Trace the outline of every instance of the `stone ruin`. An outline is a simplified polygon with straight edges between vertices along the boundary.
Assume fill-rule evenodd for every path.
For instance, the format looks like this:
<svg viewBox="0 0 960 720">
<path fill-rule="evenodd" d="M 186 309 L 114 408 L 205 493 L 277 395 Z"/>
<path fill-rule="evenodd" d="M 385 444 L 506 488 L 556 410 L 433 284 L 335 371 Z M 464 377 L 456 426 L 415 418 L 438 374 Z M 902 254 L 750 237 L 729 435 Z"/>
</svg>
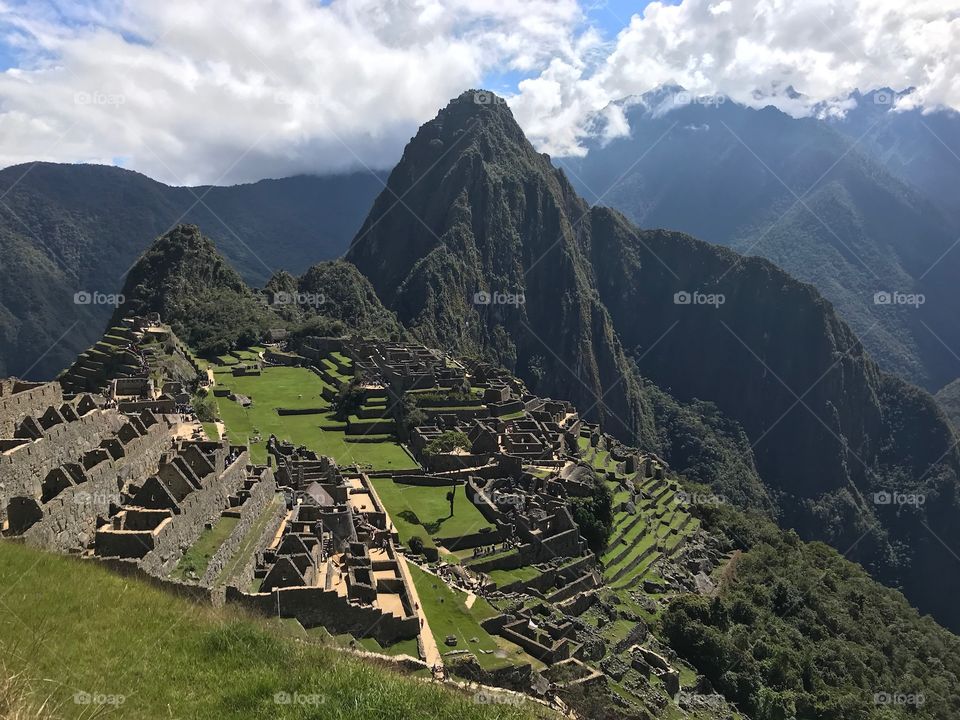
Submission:
<svg viewBox="0 0 960 720">
<path fill-rule="evenodd" d="M 288 495 L 288 511 L 273 540 L 258 556 L 248 592 L 238 587 L 228 587 L 227 599 L 262 612 L 296 618 L 305 628 L 321 625 L 334 634 L 349 633 L 357 637 L 373 637 L 384 644 L 419 636 L 420 624 L 410 588 L 412 583 L 403 560 L 396 551 L 396 531 L 387 525 L 386 514 L 366 474 L 342 471 L 331 459 L 301 448 L 294 449 L 271 438 L 268 448 L 277 462 L 276 480 Z"/>
</svg>

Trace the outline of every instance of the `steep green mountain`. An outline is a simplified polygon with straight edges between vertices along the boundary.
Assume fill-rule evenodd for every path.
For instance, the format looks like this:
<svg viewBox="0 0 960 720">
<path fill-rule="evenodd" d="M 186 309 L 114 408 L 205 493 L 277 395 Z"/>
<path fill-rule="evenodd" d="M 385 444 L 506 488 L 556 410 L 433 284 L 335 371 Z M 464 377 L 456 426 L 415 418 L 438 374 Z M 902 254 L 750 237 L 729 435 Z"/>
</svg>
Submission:
<svg viewBox="0 0 960 720">
<path fill-rule="evenodd" d="M 134 172 L 107 166 L 33 163 L 0 170 L 0 333 L 0 375 L 20 375 L 32 378 L 50 378 L 99 338 L 114 308 L 102 299 L 121 290 L 125 272 L 156 237 L 180 222 L 200 224 L 248 282 L 264 283 L 279 266 L 300 273 L 317 261 L 337 257 L 345 250 L 383 182 L 369 173 L 324 177 L 303 176 L 230 187 L 170 187 Z M 89 293 L 90 303 L 75 302 L 75 293 Z"/>
<path fill-rule="evenodd" d="M 834 113 L 824 114 L 826 122 L 830 127 L 852 140 L 890 173 L 916 188 L 942 210 L 956 228 L 960 223 L 960 198 L 954 189 L 960 181 L 960 163 L 956 160 L 960 151 L 960 112 L 947 108 L 937 108 L 933 111 L 922 107 L 908 108 L 912 88 L 897 92 L 888 87 L 865 93 L 852 92 L 848 109 L 841 115 Z"/>
<path fill-rule="evenodd" d="M 271 324 L 273 318 L 263 301 L 248 288 L 241 277 L 219 253 L 211 240 L 203 236 L 196 225 L 179 225 L 156 240 L 130 271 L 122 291 L 125 301 L 115 312 L 111 324 L 117 324 L 126 316 L 157 312 L 189 346 L 200 354 L 213 355 L 221 354 L 237 346 L 248 346 L 258 341 Z"/>
<path fill-rule="evenodd" d="M 652 415 L 588 273 L 584 273 L 591 245 L 591 211 L 545 157 L 534 151 L 504 105 L 478 105 L 469 91 L 421 129 L 404 153 L 346 256 L 369 278 L 381 299 L 425 344 L 456 348 L 463 353 L 486 353 L 509 368 L 517 368 L 538 379 L 536 392 L 568 397 L 621 434 L 653 441 Z M 604 388 L 617 388 L 604 398 Z"/>
<path fill-rule="evenodd" d="M 299 326 L 298 332 L 305 334 L 336 336 L 344 334 L 357 333 L 370 336 L 398 338 L 405 332 L 394 314 L 383 306 L 369 281 L 349 262 L 338 260 L 318 263 L 298 278 L 285 271 L 278 272 L 266 283 L 265 290 L 275 312 L 288 323 Z"/>
<path fill-rule="evenodd" d="M 929 395 L 881 372 L 855 335 L 813 287 L 797 281 L 765 259 L 743 257 L 674 231 L 640 231 L 615 211 L 585 203 L 547 157 L 534 152 L 503 102 L 478 103 L 468 91 L 422 127 L 405 152 L 346 257 L 369 278 L 383 301 L 412 331 L 427 342 L 497 357 L 545 394 L 573 399 L 587 416 L 601 420 L 608 431 L 650 447 L 660 447 L 677 470 L 685 472 L 692 459 L 671 431 L 719 433 L 726 423 L 742 427 L 752 449 L 756 465 L 784 522 L 808 537 L 826 540 L 862 563 L 886 584 L 901 585 L 916 606 L 957 627 L 960 616 L 950 596 L 960 589 L 960 577 L 941 571 L 956 561 L 948 547 L 960 547 L 956 490 L 960 464 L 948 423 Z M 712 402 L 727 421 L 683 422 L 683 412 L 657 412 L 653 391 L 644 389 L 641 375 L 688 407 Z M 699 439 L 698 472 L 716 482 L 731 463 L 717 462 L 713 473 L 703 473 L 711 442 Z"/>
<path fill-rule="evenodd" d="M 576 187 L 587 199 L 619 209 L 641 227 L 677 229 L 746 254 L 767 258 L 800 280 L 814 284 L 847 321 L 882 368 L 933 391 L 960 376 L 960 331 L 953 314 L 960 301 L 956 278 L 960 272 L 960 253 L 955 246 L 960 229 L 960 216 L 934 198 L 932 187 L 952 188 L 960 174 L 960 163 L 951 157 L 956 178 L 913 171 L 937 144 L 941 167 L 948 152 L 919 123 L 939 123 L 940 113 L 913 117 L 913 128 L 902 115 L 858 95 L 857 114 L 847 122 L 791 117 L 771 107 L 756 110 L 731 102 L 693 102 L 677 88 L 668 87 L 619 104 L 630 127 L 629 136 L 590 143 L 586 157 L 561 161 Z M 911 146 L 923 140 L 926 153 L 912 163 L 889 152 L 893 139 Z"/>
</svg>

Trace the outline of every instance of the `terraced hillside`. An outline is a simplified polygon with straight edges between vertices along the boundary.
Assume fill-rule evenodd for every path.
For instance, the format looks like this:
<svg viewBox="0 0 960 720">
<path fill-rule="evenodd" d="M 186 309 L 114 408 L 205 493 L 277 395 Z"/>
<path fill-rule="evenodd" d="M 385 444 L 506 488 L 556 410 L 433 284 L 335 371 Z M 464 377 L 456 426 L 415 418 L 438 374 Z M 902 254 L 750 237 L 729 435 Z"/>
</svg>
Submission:
<svg viewBox="0 0 960 720">
<path fill-rule="evenodd" d="M 79 355 L 75 361 L 58 378 L 67 393 L 98 391 L 112 378 L 138 376 L 146 367 L 154 379 L 166 378 L 186 382 L 194 381 L 200 373 L 200 364 L 194 355 L 173 333 L 169 327 L 160 325 L 151 328 L 135 329 L 132 320 L 128 318 L 107 329 L 102 338 L 92 347 Z"/>
</svg>

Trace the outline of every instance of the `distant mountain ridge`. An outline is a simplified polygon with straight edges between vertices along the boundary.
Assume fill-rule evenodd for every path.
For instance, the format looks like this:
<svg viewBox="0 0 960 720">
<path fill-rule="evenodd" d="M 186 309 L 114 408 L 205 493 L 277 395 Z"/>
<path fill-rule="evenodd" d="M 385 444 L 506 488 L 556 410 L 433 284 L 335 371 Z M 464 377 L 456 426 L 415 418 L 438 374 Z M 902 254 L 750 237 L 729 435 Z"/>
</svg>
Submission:
<svg viewBox="0 0 960 720">
<path fill-rule="evenodd" d="M 132 171 L 109 166 L 33 163 L 0 169 L 0 335 L 0 375 L 25 375 L 31 378 L 51 378 L 100 336 L 114 308 L 98 301 L 120 292 L 125 274 L 155 238 L 179 222 L 200 224 L 248 282 L 260 285 L 281 267 L 300 273 L 319 260 L 336 258 L 343 253 L 384 181 L 369 173 L 322 177 L 302 176 L 229 187 L 170 187 Z M 75 304 L 75 293 L 89 293 L 90 304 Z"/>
<path fill-rule="evenodd" d="M 886 89 L 850 98 L 855 105 L 842 117 L 796 119 L 774 108 L 752 109 L 722 97 L 698 98 L 674 86 L 665 88 L 618 103 L 630 128 L 629 136 L 604 140 L 604 123 L 599 117 L 585 157 L 558 160 L 585 198 L 617 208 L 642 227 L 677 229 L 746 254 L 766 257 L 800 280 L 814 284 L 848 321 L 883 368 L 934 392 L 960 375 L 960 330 L 954 312 L 960 305 L 960 248 L 960 205 L 953 190 L 960 182 L 960 161 L 950 156 L 940 139 L 952 142 L 960 154 L 960 114 L 952 112 L 893 111 L 896 94 Z"/>
<path fill-rule="evenodd" d="M 689 442 L 720 451 L 731 436 L 711 434 L 714 428 L 668 425 L 666 419 L 683 414 L 660 404 L 710 402 L 745 431 L 756 466 L 784 521 L 808 537 L 823 539 L 854 556 L 883 581 L 901 586 L 920 608 L 957 627 L 960 621 L 943 584 L 960 585 L 934 569 L 952 557 L 923 526 L 931 527 L 946 544 L 960 544 L 957 489 L 960 461 L 950 427 L 932 397 L 879 370 L 853 332 L 812 286 L 797 281 L 765 259 L 744 257 L 677 232 L 637 229 L 616 211 L 586 203 L 546 157 L 533 151 L 505 104 L 468 91 L 419 129 L 346 255 L 370 280 L 386 306 L 426 343 L 494 357 L 515 370 L 539 392 L 569 398 L 611 432 L 650 447 L 660 447 L 677 470 L 684 473 L 683 448 Z M 923 491 L 931 503 L 922 509 L 890 507 L 874 502 L 873 493 Z M 724 480 L 714 465 L 712 483 Z"/>
</svg>

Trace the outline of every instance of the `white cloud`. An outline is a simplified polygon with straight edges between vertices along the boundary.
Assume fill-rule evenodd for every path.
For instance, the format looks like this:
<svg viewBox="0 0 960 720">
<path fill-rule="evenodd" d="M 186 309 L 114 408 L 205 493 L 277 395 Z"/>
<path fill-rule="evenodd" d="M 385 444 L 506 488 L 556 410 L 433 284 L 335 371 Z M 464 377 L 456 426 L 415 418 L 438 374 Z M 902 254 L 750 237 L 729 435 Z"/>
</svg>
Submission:
<svg viewBox="0 0 960 720">
<path fill-rule="evenodd" d="M 722 93 L 751 106 L 773 104 L 794 115 L 808 114 L 815 103 L 828 102 L 839 112 L 849 92 L 888 86 L 898 89 L 917 86 L 911 100 L 927 107 L 942 105 L 960 109 L 960 0 L 722 0 L 685 0 L 677 6 L 653 2 L 625 28 L 603 60 L 590 62 L 581 57 L 557 59 L 538 76 L 524 82 L 510 102 L 516 116 L 539 149 L 558 155 L 582 155 L 581 140 L 591 132 L 589 119 L 613 101 L 674 82 L 697 94 Z M 791 84 L 804 98 L 791 98 L 784 92 Z M 623 131 L 622 122 L 606 132 Z"/>
<path fill-rule="evenodd" d="M 0 74 L 0 165 L 37 160 L 118 162 L 170 183 L 231 182 L 304 172 L 391 165 L 416 127 L 463 90 L 477 86 L 492 68 L 538 69 L 550 58 L 576 56 L 573 28 L 582 18 L 575 0 L 543 0 L 520 5 L 510 0 L 334 0 L 326 5 L 308 0 L 164 0 L 103 0 L 90 4 L 0 4 L 0 33 L 27 53 L 23 66 Z"/>
<path fill-rule="evenodd" d="M 856 88 L 917 86 L 911 101 L 960 107 L 960 0 L 684 0 L 677 6 L 653 2 L 613 39 L 606 40 L 584 21 L 588 16 L 576 0 L 105 0 L 39 3 L 34 0 L 0 0 L 0 44 L 16 50 L 21 65 L 0 74 L 0 166 L 33 160 L 114 162 L 172 183 L 233 182 L 304 172 L 393 165 L 410 135 L 452 97 L 492 76 L 526 75 L 510 103 L 520 123 L 540 149 L 555 154 L 578 154 L 598 112 L 607 137 L 629 131 L 624 115 L 610 102 L 676 82 L 697 94 L 723 93 L 747 105 L 770 101 L 793 114 L 804 114 L 818 101 L 838 101 Z M 792 84 L 804 97 L 791 99 L 783 91 Z"/>
</svg>

